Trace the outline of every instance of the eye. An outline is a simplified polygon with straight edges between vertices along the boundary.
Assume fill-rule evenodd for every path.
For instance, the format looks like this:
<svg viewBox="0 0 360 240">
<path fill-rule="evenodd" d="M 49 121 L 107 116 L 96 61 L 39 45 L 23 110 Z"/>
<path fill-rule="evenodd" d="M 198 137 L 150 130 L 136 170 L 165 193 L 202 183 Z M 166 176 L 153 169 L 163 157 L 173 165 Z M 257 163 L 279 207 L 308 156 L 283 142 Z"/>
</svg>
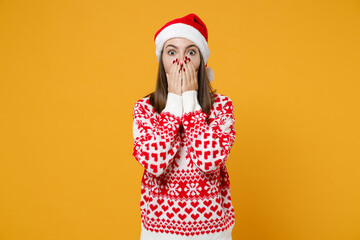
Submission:
<svg viewBox="0 0 360 240">
<path fill-rule="evenodd" d="M 196 51 L 194 50 L 189 50 L 189 52 L 193 52 L 194 53 L 190 55 L 195 55 L 196 53 Z"/>
<path fill-rule="evenodd" d="M 168 51 L 169 56 L 170 55 L 174 55 L 170 53 L 172 52 L 176 52 L 173 50 L 172 50 Z"/>
</svg>

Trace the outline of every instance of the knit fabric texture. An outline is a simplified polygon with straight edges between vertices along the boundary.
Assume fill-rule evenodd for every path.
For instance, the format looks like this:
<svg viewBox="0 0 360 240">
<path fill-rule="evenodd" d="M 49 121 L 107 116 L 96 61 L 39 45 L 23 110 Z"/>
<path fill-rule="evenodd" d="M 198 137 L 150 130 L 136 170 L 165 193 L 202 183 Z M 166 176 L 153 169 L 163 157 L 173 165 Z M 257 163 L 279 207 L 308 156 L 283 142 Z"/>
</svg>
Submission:
<svg viewBox="0 0 360 240">
<path fill-rule="evenodd" d="M 136 101 L 133 111 L 133 133 L 134 141 L 133 156 L 144 168 L 141 184 L 140 212 L 141 216 L 141 240 L 230 240 L 232 230 L 235 224 L 235 212 L 231 201 L 229 176 L 225 164 L 235 140 L 236 133 L 234 126 L 235 122 L 233 104 L 229 97 L 216 93 L 209 119 L 206 119 L 207 114 L 203 112 L 197 98 L 197 90 L 184 92 L 181 96 L 173 93 L 168 93 L 166 105 L 159 115 L 149 102 L 149 96 Z"/>
</svg>

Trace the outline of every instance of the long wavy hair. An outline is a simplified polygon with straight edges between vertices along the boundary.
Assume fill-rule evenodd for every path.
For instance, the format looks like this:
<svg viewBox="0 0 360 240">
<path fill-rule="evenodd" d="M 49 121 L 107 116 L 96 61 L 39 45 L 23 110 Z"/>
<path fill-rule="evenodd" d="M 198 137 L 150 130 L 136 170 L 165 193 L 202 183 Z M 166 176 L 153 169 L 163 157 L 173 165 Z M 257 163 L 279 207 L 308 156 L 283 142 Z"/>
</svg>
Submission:
<svg viewBox="0 0 360 240">
<path fill-rule="evenodd" d="M 212 86 L 206 74 L 205 65 L 203 61 L 203 57 L 200 51 L 198 51 L 200 54 L 200 64 L 198 72 L 198 101 L 201 107 L 203 112 L 207 114 L 207 117 L 209 117 L 214 101 L 215 94 L 217 90 L 212 88 Z M 166 74 L 162 59 L 163 52 L 162 50 L 160 57 L 157 77 L 156 88 L 154 92 L 150 93 L 143 97 L 148 97 L 151 104 L 154 108 L 156 112 L 160 114 L 165 107 L 167 99 L 168 91 L 168 86 Z"/>
</svg>

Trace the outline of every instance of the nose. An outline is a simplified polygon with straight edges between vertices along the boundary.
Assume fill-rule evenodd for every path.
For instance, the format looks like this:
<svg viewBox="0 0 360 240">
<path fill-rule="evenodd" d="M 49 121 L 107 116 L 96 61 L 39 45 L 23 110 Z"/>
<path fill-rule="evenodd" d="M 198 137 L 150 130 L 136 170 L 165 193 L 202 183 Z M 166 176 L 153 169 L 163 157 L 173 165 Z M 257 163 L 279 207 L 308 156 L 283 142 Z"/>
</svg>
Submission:
<svg viewBox="0 0 360 240">
<path fill-rule="evenodd" d="M 185 54 L 181 54 L 179 57 L 179 60 L 183 62 L 186 60 L 187 56 Z"/>
<path fill-rule="evenodd" d="M 185 58 L 184 60 L 185 56 L 184 55 L 180 55 L 179 58 L 180 62 L 184 62 Z"/>
</svg>

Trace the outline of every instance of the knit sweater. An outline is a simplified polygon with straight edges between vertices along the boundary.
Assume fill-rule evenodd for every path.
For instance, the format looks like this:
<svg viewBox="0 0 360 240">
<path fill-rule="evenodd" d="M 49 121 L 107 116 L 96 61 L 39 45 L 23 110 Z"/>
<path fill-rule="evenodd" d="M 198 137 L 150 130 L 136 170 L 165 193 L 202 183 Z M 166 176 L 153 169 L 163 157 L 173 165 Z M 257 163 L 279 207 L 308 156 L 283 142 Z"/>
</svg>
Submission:
<svg viewBox="0 0 360 240">
<path fill-rule="evenodd" d="M 215 93 L 214 103 L 208 120 L 206 120 L 207 114 L 203 112 L 197 98 L 196 90 L 183 92 L 181 96 L 173 93 L 168 93 L 165 107 L 159 115 L 149 101 L 149 96 L 136 101 L 133 111 L 133 133 L 134 141 L 133 156 L 144 168 L 141 184 L 141 198 L 140 202 L 141 222 L 141 240 L 230 240 L 232 230 L 235 224 L 235 214 L 230 195 L 230 184 L 229 177 L 225 163 L 228 157 L 236 136 L 234 125 L 235 121 L 232 101 L 229 97 Z"/>
</svg>

